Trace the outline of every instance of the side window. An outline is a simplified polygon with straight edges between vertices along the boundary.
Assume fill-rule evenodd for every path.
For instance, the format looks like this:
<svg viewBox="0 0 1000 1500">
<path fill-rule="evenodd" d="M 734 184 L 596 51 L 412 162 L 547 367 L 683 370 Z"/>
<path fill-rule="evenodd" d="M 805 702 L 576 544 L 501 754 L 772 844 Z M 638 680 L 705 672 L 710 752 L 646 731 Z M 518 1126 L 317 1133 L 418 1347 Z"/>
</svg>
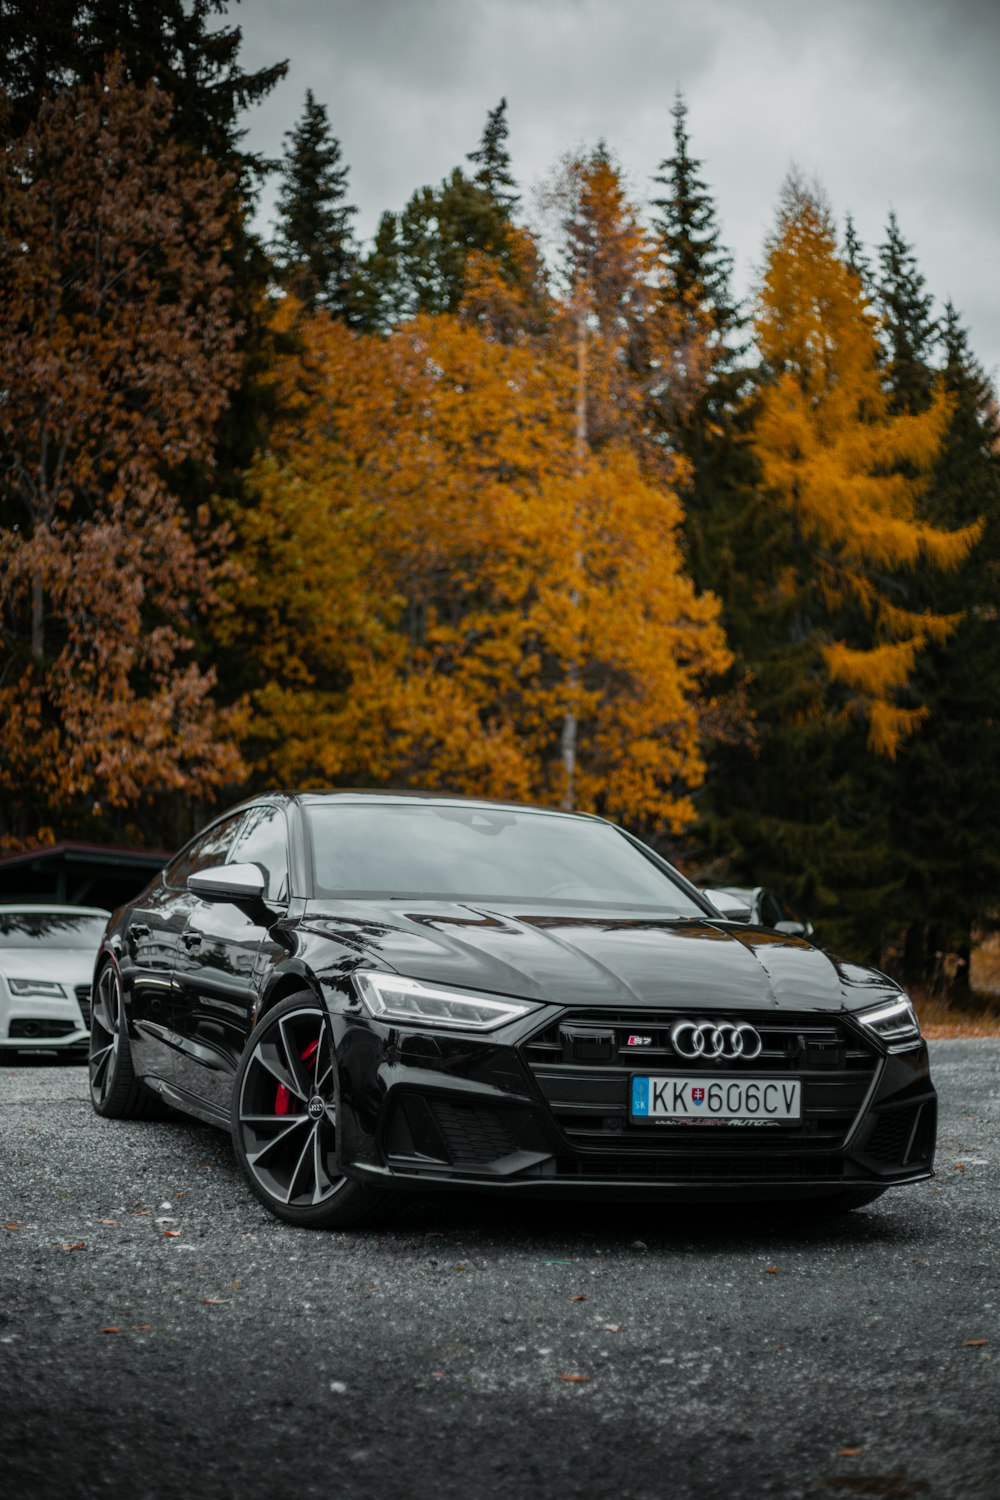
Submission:
<svg viewBox="0 0 1000 1500">
<path fill-rule="evenodd" d="M 226 862 L 228 852 L 244 819 L 245 813 L 241 811 L 218 822 L 188 845 L 167 868 L 165 875 L 166 883 L 173 889 L 183 889 L 190 874 Z"/>
<path fill-rule="evenodd" d="M 250 809 L 238 839 L 230 853 L 229 863 L 251 863 L 259 865 L 267 876 L 266 898 L 276 902 L 285 902 L 288 898 L 288 870 L 286 824 L 282 808 L 272 805 L 263 805 Z"/>
</svg>

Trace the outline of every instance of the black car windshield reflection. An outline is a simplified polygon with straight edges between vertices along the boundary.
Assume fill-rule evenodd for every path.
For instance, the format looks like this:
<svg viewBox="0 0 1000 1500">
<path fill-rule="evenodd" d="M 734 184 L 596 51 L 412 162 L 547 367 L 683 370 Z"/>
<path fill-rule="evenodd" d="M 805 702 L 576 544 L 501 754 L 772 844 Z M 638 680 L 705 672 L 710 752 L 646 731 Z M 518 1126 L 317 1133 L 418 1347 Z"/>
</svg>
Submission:
<svg viewBox="0 0 1000 1500">
<path fill-rule="evenodd" d="M 315 894 L 320 897 L 387 897 L 506 902 L 545 901 L 665 908 L 675 915 L 703 917 L 701 907 L 611 825 L 571 815 L 450 805 L 393 804 L 324 804 L 307 806 L 312 838 Z"/>
</svg>

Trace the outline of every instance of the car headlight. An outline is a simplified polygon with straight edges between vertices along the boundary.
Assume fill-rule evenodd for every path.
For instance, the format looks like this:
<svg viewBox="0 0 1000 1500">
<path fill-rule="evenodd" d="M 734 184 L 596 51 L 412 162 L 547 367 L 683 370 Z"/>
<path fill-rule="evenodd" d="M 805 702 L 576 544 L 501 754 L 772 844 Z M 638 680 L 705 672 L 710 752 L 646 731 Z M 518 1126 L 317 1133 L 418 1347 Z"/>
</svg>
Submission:
<svg viewBox="0 0 1000 1500">
<path fill-rule="evenodd" d="M 539 1008 L 534 1002 L 498 998 L 474 992 L 454 989 L 377 971 L 364 971 L 353 974 L 363 1005 L 374 1018 L 428 1026 L 483 1031 L 495 1029 Z"/>
<path fill-rule="evenodd" d="M 918 1041 L 920 1037 L 920 1027 L 913 1005 L 907 996 L 901 995 L 872 1009 L 857 1013 L 855 1018 L 890 1046 Z"/>
<path fill-rule="evenodd" d="M 62 999 L 66 997 L 66 991 L 63 985 L 57 982 L 31 978 L 7 978 L 7 985 L 12 995 L 19 996 L 33 996 L 57 999 Z"/>
</svg>

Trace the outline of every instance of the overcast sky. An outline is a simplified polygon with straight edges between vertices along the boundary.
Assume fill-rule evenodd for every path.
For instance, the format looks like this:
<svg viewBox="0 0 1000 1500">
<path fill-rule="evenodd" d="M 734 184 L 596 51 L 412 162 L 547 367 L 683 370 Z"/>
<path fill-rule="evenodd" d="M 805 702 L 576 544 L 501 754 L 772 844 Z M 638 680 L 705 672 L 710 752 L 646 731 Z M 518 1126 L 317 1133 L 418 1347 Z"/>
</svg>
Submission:
<svg viewBox="0 0 1000 1500">
<path fill-rule="evenodd" d="M 417 186 L 438 182 L 478 144 L 487 111 L 506 95 L 514 171 L 527 194 L 567 150 L 608 140 L 640 201 L 650 197 L 650 176 L 671 150 L 670 105 L 677 85 L 687 97 L 692 148 L 716 197 L 725 241 L 735 253 L 738 291 L 751 288 L 781 182 L 791 163 L 823 182 L 839 220 L 849 210 L 868 245 L 881 240 L 888 210 L 893 206 L 936 299 L 953 299 L 971 330 L 974 350 L 996 379 L 1000 366 L 1000 0 L 247 0 L 229 6 L 230 18 L 243 29 L 246 67 L 289 59 L 289 75 L 248 118 L 250 148 L 278 156 L 283 135 L 300 115 L 307 87 L 325 104 L 347 162 L 359 233 L 370 236 L 383 209 L 400 209 Z M 274 185 L 262 197 L 261 218 L 271 218 Z"/>
</svg>

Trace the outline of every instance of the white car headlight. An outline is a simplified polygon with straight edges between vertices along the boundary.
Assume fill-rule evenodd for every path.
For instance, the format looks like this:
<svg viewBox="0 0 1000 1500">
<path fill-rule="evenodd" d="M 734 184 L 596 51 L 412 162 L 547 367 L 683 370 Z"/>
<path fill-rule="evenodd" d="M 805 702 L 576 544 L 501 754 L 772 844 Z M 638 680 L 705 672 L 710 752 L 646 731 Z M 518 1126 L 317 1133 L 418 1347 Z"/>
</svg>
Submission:
<svg viewBox="0 0 1000 1500">
<path fill-rule="evenodd" d="M 63 985 L 57 982 L 31 978 L 11 978 L 6 981 L 11 994 L 20 997 L 32 996 L 61 999 L 66 997 L 66 991 Z"/>
<path fill-rule="evenodd" d="M 890 1046 L 909 1043 L 919 1040 L 921 1034 L 918 1020 L 912 1004 L 907 996 L 901 995 L 872 1009 L 856 1013 L 856 1019 Z"/>
<path fill-rule="evenodd" d="M 539 1008 L 534 1002 L 498 998 L 471 991 L 464 991 L 377 971 L 360 971 L 353 975 L 365 1009 L 376 1019 L 418 1024 L 429 1027 L 484 1031 L 495 1029 Z"/>
</svg>

